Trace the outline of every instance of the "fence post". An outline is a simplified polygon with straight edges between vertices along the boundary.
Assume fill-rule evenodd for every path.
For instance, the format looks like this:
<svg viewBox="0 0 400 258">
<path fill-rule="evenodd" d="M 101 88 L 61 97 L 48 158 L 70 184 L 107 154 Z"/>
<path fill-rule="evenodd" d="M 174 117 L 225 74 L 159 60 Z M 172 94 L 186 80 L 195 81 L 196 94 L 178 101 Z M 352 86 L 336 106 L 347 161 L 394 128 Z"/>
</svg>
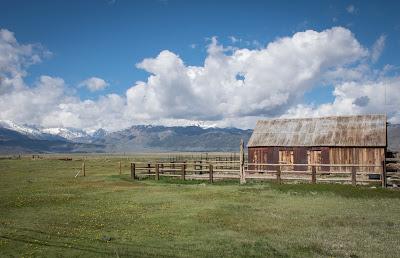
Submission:
<svg viewBox="0 0 400 258">
<path fill-rule="evenodd" d="M 86 172 L 85 167 L 85 161 L 83 161 L 82 166 L 83 177 L 84 176 L 86 176 L 86 173 L 85 170 Z"/>
<path fill-rule="evenodd" d="M 209 179 L 210 183 L 213 183 L 213 165 L 211 164 L 209 164 Z"/>
<path fill-rule="evenodd" d="M 159 180 L 159 165 L 157 162 L 155 165 L 155 180 Z"/>
<path fill-rule="evenodd" d="M 119 161 L 119 175 L 121 175 L 121 161 Z"/>
<path fill-rule="evenodd" d="M 147 164 L 148 170 L 148 174 L 151 174 L 151 164 L 149 163 Z"/>
<path fill-rule="evenodd" d="M 131 163 L 131 179 L 135 180 L 136 176 L 135 175 L 135 163 Z"/>
<path fill-rule="evenodd" d="M 312 166 L 312 183 L 315 184 L 316 182 L 316 167 L 314 166 Z"/>
<path fill-rule="evenodd" d="M 182 163 L 182 168 L 181 166 L 182 172 L 181 178 L 184 180 L 185 180 L 186 168 L 186 164 Z"/>
<path fill-rule="evenodd" d="M 242 184 L 246 183 L 245 173 L 244 168 L 244 146 L 243 139 L 241 139 L 240 144 L 240 172 L 239 170 L 240 176 L 240 184 Z"/>
<path fill-rule="evenodd" d="M 281 184 L 281 167 L 279 164 L 277 167 L 276 178 L 277 176 L 277 183 L 280 184 Z"/>
<path fill-rule="evenodd" d="M 385 158 L 382 162 L 382 187 L 385 188 L 386 188 L 387 184 L 386 166 L 386 162 Z"/>
<path fill-rule="evenodd" d="M 351 171 L 352 181 L 352 185 L 355 186 L 356 186 L 356 167 L 354 166 L 352 166 Z"/>
</svg>

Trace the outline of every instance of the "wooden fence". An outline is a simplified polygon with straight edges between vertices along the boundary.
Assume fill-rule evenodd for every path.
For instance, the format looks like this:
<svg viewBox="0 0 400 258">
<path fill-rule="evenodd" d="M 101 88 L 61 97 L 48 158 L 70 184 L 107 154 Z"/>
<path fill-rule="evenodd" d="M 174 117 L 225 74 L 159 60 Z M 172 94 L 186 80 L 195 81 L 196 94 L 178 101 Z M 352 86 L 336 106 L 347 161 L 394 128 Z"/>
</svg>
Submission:
<svg viewBox="0 0 400 258">
<path fill-rule="evenodd" d="M 282 164 L 269 164 L 249 163 L 238 161 L 214 161 L 210 162 L 198 161 L 190 161 L 186 162 L 139 162 L 131 163 L 131 179 L 139 179 L 145 177 L 153 177 L 156 181 L 163 177 L 171 177 L 180 178 L 184 180 L 207 180 L 212 183 L 215 180 L 228 179 L 240 179 L 240 183 L 244 183 L 248 180 L 274 180 L 279 183 L 287 181 L 295 181 L 315 183 L 331 182 L 332 183 L 346 183 L 354 185 L 361 184 L 369 184 L 371 183 L 380 184 L 384 187 L 386 186 L 385 177 L 385 169 L 384 164 L 380 165 L 348 164 L 290 164 L 290 166 L 301 167 L 306 167 L 306 171 L 295 171 L 288 169 L 288 165 Z M 378 168 L 382 168 L 382 172 L 371 171 L 371 168 Z M 320 167 L 328 167 L 326 170 Z"/>
</svg>

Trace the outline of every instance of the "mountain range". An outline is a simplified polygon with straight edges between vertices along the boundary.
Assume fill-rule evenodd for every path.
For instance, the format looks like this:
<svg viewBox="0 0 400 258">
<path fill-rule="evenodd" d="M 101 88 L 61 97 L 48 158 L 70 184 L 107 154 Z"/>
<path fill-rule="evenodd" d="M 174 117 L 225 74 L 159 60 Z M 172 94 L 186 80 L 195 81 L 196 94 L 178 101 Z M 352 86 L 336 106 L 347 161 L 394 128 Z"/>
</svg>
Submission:
<svg viewBox="0 0 400 258">
<path fill-rule="evenodd" d="M 252 133 L 250 129 L 245 130 L 236 128 L 206 128 L 199 126 L 169 126 L 135 125 L 119 131 L 111 132 L 102 129 L 89 133 L 83 130 L 74 128 L 44 128 L 34 125 L 18 124 L 11 121 L 4 120 L 0 120 L 0 154 L 7 154 L 30 153 L 48 153 L 87 152 L 108 153 L 166 151 L 238 151 L 240 139 L 247 143 Z M 388 128 L 388 135 L 389 149 L 397 151 L 400 151 L 400 124 L 390 124 Z"/>
<path fill-rule="evenodd" d="M 237 151 L 239 147 L 240 138 L 247 142 L 251 136 L 252 130 L 245 130 L 234 128 L 205 128 L 198 126 L 179 126 L 173 127 L 145 125 L 138 125 L 132 126 L 126 129 L 114 132 L 109 132 L 103 129 L 99 129 L 93 133 L 89 133 L 79 129 L 71 128 L 43 128 L 33 125 L 23 125 L 4 120 L 0 122 L 0 153 L 6 154 L 11 153 L 28 153 L 77 152 L 119 152 L 176 151 Z"/>
</svg>

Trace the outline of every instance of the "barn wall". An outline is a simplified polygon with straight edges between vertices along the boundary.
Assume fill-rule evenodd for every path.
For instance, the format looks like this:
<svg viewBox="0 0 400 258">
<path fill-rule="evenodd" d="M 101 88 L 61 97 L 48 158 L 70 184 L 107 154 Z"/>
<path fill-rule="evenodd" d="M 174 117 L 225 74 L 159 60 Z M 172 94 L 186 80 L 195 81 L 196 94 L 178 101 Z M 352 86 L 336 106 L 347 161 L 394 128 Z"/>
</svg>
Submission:
<svg viewBox="0 0 400 258">
<path fill-rule="evenodd" d="M 329 149 L 329 158 L 332 164 L 356 164 L 377 165 L 381 166 L 383 161 L 385 157 L 385 152 L 384 148 L 351 148 L 333 147 Z M 361 167 L 355 170 L 362 171 L 370 171 L 370 172 L 374 171 L 378 173 L 382 172 L 382 167 L 370 168 Z M 336 167 L 331 169 L 333 171 L 351 171 L 351 167 L 345 168 Z"/>
<path fill-rule="evenodd" d="M 293 150 L 294 154 L 294 164 L 308 164 L 307 151 L 321 151 L 321 164 L 356 164 L 381 165 L 385 155 L 385 151 L 383 147 L 379 148 L 367 147 L 368 148 L 352 147 L 248 147 L 249 163 L 260 163 L 279 164 L 279 150 Z M 325 171 L 351 171 L 350 167 L 346 168 L 334 167 L 331 168 L 327 167 L 321 167 L 320 170 Z M 275 170 L 274 166 L 249 166 L 249 169 L 271 170 Z M 381 174 L 382 170 L 381 166 L 376 168 L 358 168 L 357 171 L 374 171 Z M 295 166 L 294 171 L 303 171 L 309 169 L 304 166 Z"/>
</svg>

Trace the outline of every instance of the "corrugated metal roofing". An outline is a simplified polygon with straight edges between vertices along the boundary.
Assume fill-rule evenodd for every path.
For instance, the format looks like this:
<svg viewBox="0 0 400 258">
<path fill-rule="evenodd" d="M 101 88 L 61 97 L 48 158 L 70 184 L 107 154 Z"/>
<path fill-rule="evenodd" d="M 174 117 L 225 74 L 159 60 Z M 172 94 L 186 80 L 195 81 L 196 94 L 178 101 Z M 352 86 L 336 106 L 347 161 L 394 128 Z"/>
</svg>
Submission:
<svg viewBox="0 0 400 258">
<path fill-rule="evenodd" d="M 358 115 L 356 116 L 342 116 L 313 118 L 291 119 L 259 120 L 248 143 L 247 147 L 280 146 L 340 146 L 381 147 L 386 146 L 386 115 Z"/>
</svg>

